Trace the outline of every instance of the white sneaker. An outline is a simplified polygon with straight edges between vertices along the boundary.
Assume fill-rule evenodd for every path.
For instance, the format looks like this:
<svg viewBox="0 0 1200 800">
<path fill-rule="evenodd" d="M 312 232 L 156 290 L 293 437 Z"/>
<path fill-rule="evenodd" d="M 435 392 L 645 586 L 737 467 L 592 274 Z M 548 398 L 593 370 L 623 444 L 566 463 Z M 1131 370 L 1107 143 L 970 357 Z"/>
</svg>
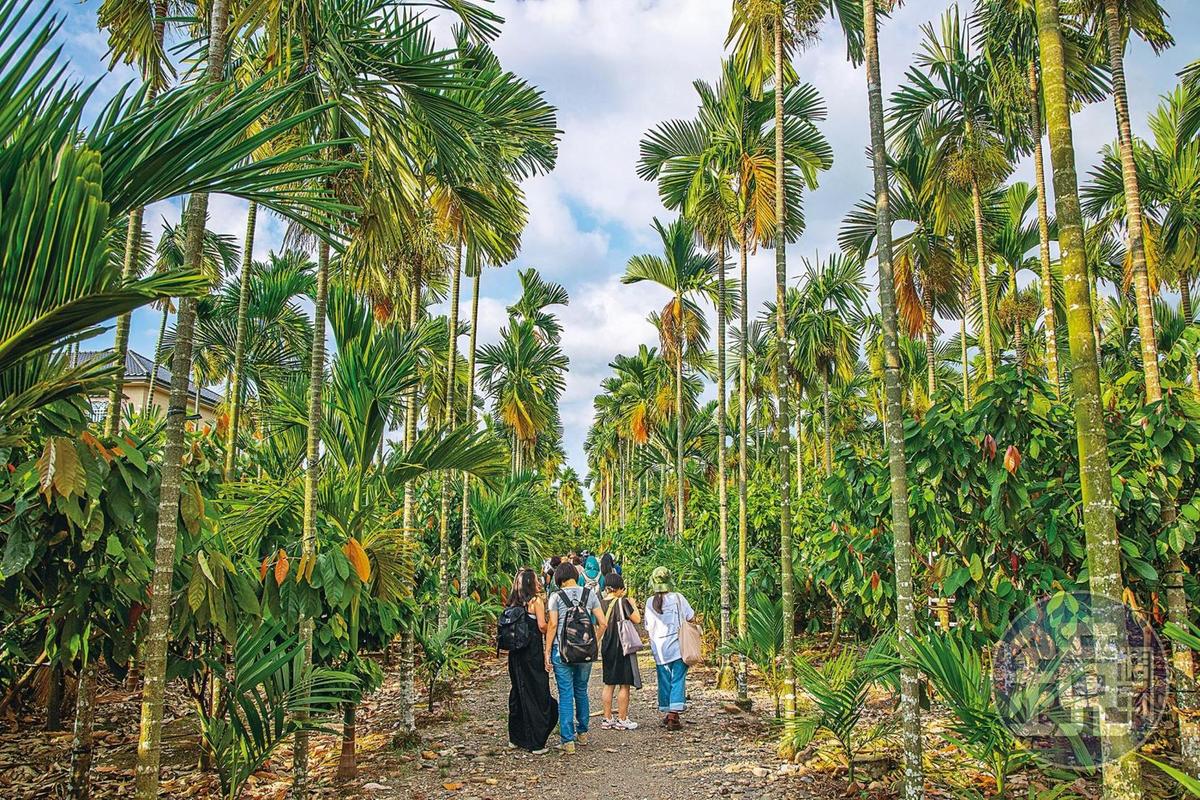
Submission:
<svg viewBox="0 0 1200 800">
<path fill-rule="evenodd" d="M 629 731 L 635 730 L 639 727 L 637 722 L 627 719 L 622 719 L 615 722 L 613 728 Z"/>
</svg>

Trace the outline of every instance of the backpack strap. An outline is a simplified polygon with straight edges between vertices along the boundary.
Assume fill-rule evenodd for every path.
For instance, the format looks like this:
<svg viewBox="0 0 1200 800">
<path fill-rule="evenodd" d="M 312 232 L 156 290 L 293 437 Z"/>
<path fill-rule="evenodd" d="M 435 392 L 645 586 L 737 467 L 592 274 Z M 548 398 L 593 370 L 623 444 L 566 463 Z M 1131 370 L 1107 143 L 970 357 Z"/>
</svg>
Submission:
<svg viewBox="0 0 1200 800">
<path fill-rule="evenodd" d="M 560 619 L 560 623 L 554 633 L 554 637 L 559 647 L 560 653 L 562 652 L 565 632 L 565 627 Z M 560 604 L 564 606 L 564 610 L 570 603 L 569 599 L 565 593 L 565 589 L 559 588 L 555 593 L 555 597 L 559 599 Z"/>
</svg>

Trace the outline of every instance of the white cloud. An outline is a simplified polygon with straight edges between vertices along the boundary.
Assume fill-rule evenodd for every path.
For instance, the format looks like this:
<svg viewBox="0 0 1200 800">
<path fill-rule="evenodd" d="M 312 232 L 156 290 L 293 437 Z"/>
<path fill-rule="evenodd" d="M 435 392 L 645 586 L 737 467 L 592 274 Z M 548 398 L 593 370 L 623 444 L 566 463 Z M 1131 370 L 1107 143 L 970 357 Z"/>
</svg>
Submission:
<svg viewBox="0 0 1200 800">
<path fill-rule="evenodd" d="M 556 172 L 525 184 L 531 215 L 518 265 L 535 267 L 569 288 L 573 303 L 559 313 L 565 325 L 563 347 L 573 363 L 562 408 L 568 453 L 577 469 L 584 472 L 581 445 L 592 417 L 591 400 L 613 357 L 658 339 L 645 317 L 667 299 L 650 288 L 619 285 L 618 279 L 630 254 L 658 249 L 649 224 L 652 216 L 670 216 L 659 204 L 654 185 L 635 176 L 639 142 L 644 132 L 665 119 L 693 116 L 697 102 L 692 80 L 714 78 L 719 70 L 730 13 L 730 0 L 498 0 L 494 8 L 507 20 L 495 47 L 505 65 L 541 88 L 557 108 L 564 133 Z M 839 30 L 827 23 L 824 39 L 796 59 L 797 70 L 823 95 L 830 115 L 821 126 L 835 150 L 835 165 L 805 199 L 807 230 L 802 240 L 789 248 L 789 272 L 793 279 L 800 273 L 800 256 L 832 253 L 844 213 L 870 190 L 871 177 L 865 154 L 868 136 L 864 72 L 848 64 Z M 950 6 L 950 0 L 925 0 L 907 4 L 884 23 L 880 38 L 885 96 L 898 86 L 920 40 L 920 26 Z M 1127 66 L 1135 131 L 1142 131 L 1159 93 L 1174 85 L 1173 73 L 1195 53 L 1182 44 L 1157 59 L 1137 41 L 1131 44 Z M 95 31 L 94 2 L 84 8 L 58 0 L 71 22 L 66 32 L 79 76 L 100 74 L 106 43 Z M 480 306 L 480 341 L 494 341 L 508 317 L 504 308 L 516 298 L 516 268 L 485 273 Z M 1085 178 L 1099 147 L 1113 139 L 1113 108 L 1108 100 L 1083 109 L 1075 118 L 1075 138 L 1081 178 Z M 763 301 L 773 297 L 774 253 L 764 249 L 750 259 L 750 313 L 757 315 Z M 210 227 L 242 240 L 246 204 L 229 197 L 212 197 Z M 254 257 L 280 246 L 285 224 L 265 211 L 259 217 Z M 1176 3 L 1171 25 L 1181 43 L 1200 28 L 1200 3 Z M 156 239 L 161 217 L 178 221 L 178 204 L 163 204 L 147 210 L 147 223 Z M 108 96 L 134 73 L 123 67 L 115 78 L 106 78 L 98 96 Z M 142 339 L 157 327 L 149 317 L 136 326 Z M 463 286 L 463 315 L 469 314 L 469 281 Z M 1024 163 L 1016 175 L 1029 180 L 1032 171 Z M 731 276 L 736 269 L 736 254 L 730 254 Z"/>
<path fill-rule="evenodd" d="M 506 65 L 544 89 L 548 97 L 560 110 L 560 124 L 564 133 L 556 176 L 566 196 L 581 204 L 601 222 L 616 222 L 639 233 L 654 213 L 662 213 L 652 184 L 640 182 L 633 173 L 640 138 L 647 129 L 667 118 L 691 113 L 695 104 L 691 82 L 698 77 L 712 77 L 717 71 L 728 19 L 724 3 L 716 14 L 712 0 L 606 0 L 510 0 L 498 4 L 498 10 L 508 21 L 495 47 Z"/>
<path fill-rule="evenodd" d="M 557 280 L 592 273 L 603 266 L 609 253 L 610 235 L 600 228 L 582 229 L 566 203 L 562 178 L 556 174 L 530 179 L 524 186 L 529 212 L 529 222 L 522 236 L 521 263 L 534 266 L 549 279 Z"/>
<path fill-rule="evenodd" d="M 562 348 L 570 360 L 571 367 L 560 409 L 565 430 L 568 452 L 577 469 L 583 470 L 582 443 L 593 418 L 592 401 L 602 379 L 609 374 L 608 365 L 616 354 L 635 352 L 641 344 L 654 345 L 657 341 L 657 331 L 646 319 L 649 309 L 662 305 L 666 298 L 647 288 L 621 285 L 616 274 L 606 280 L 585 284 L 576 291 L 569 306 L 560 313 L 564 325 Z"/>
</svg>

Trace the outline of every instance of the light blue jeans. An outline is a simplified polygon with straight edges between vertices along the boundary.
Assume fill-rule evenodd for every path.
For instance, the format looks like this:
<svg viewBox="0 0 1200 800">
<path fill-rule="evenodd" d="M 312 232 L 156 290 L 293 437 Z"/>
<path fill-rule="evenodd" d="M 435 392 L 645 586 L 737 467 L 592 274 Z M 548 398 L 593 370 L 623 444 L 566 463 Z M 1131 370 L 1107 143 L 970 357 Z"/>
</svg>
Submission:
<svg viewBox="0 0 1200 800">
<path fill-rule="evenodd" d="M 688 667 L 681 658 L 665 665 L 661 664 L 656 665 L 658 692 L 658 709 L 661 713 L 676 712 L 681 712 L 685 710 L 686 695 L 685 682 Z"/>
<path fill-rule="evenodd" d="M 577 734 L 588 733 L 590 712 L 588 688 L 593 663 L 567 664 L 561 660 L 557 643 L 552 646 L 551 659 L 558 690 L 558 703 L 560 738 L 563 743 L 574 741 Z"/>
</svg>

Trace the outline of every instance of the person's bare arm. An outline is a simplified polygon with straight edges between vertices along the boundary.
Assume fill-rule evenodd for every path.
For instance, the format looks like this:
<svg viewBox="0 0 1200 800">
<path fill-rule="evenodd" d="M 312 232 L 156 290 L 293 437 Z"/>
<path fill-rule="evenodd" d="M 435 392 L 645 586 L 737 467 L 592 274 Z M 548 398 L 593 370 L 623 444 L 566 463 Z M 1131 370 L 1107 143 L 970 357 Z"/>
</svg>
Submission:
<svg viewBox="0 0 1200 800">
<path fill-rule="evenodd" d="M 548 635 L 544 637 L 544 663 L 547 673 L 552 672 L 551 652 L 553 643 L 553 635 Z M 548 631 L 557 631 L 558 615 L 558 611 L 552 609 L 548 611 L 546 622 L 546 627 Z"/>
<path fill-rule="evenodd" d="M 545 608 L 543 601 L 539 598 L 535 598 L 533 602 L 536 621 L 539 629 L 541 633 L 545 634 L 547 627 L 547 622 Z"/>
<path fill-rule="evenodd" d="M 630 604 L 631 612 L 627 617 L 635 624 L 640 624 L 642 621 L 636 602 L 630 597 L 626 597 Z"/>
<path fill-rule="evenodd" d="M 693 608 L 685 601 L 687 609 L 687 615 L 686 620 L 689 622 L 700 622 Z"/>
<path fill-rule="evenodd" d="M 597 626 L 596 635 L 597 641 L 602 640 L 607 626 L 607 619 L 602 605 L 597 605 L 593 612 L 593 617 Z"/>
</svg>

